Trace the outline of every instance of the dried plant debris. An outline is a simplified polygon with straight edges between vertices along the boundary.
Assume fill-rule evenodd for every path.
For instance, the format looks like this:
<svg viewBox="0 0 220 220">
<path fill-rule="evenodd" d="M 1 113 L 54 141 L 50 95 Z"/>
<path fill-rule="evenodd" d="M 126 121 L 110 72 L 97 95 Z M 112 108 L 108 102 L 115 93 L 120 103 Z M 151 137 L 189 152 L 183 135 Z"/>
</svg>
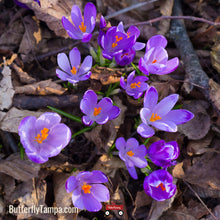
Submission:
<svg viewBox="0 0 220 220">
<path fill-rule="evenodd" d="M 3 173 L 4 173 L 18 180 L 25 181 L 27 181 L 37 176 L 40 169 L 40 165 L 35 163 L 34 163 L 27 158 L 27 156 L 24 157 L 24 160 L 21 159 L 20 153 L 17 153 L 10 155 L 8 158 L 0 160 L 0 172 Z"/>
<path fill-rule="evenodd" d="M 12 84 L 11 75 L 11 71 L 10 67 L 5 65 L 2 72 L 3 78 L 0 82 L 0 110 L 5 110 L 10 108 L 12 104 L 12 100 L 15 92 Z"/>
<path fill-rule="evenodd" d="M 212 101 L 219 111 L 220 111 L 220 84 L 217 83 L 211 79 L 210 78 L 209 85 L 209 89 L 210 97 Z"/>
<path fill-rule="evenodd" d="M 12 107 L 7 113 L 4 113 L 4 115 L 1 121 L 0 122 L 0 128 L 5 131 L 16 133 L 18 133 L 18 127 L 20 123 L 20 122 L 24 117 L 29 116 L 34 116 L 38 117 L 43 113 L 41 112 L 34 111 L 36 112 L 34 112 L 26 110 L 20 110 L 16 108 Z"/>
<path fill-rule="evenodd" d="M 206 110 L 209 106 L 209 103 L 206 102 L 201 100 L 193 100 L 195 101 L 184 102 L 183 104 L 183 108 L 193 112 L 194 116 L 194 117 L 192 120 L 185 124 L 181 125 L 178 126 L 179 131 L 188 137 L 189 139 L 194 140 L 198 140 L 206 136 L 210 128 L 211 123 L 209 114 L 208 114 Z"/>
<path fill-rule="evenodd" d="M 82 1 L 78 0 L 58 1 L 60 0 L 41 0 L 41 8 L 35 1 L 31 0 L 20 0 L 18 1 L 28 5 L 28 7 L 34 11 L 37 18 L 38 19 L 45 22 L 51 30 L 55 32 L 57 36 L 66 37 L 68 36 L 64 28 L 63 28 L 61 20 L 62 16 L 67 16 L 65 17 L 70 18 L 70 14 L 72 6 L 75 4 L 79 6 L 82 10 Z"/>
<path fill-rule="evenodd" d="M 60 85 L 54 82 L 50 79 L 48 80 L 41 81 L 36 83 L 23 86 L 15 88 L 15 93 L 18 94 L 35 95 L 52 95 L 50 94 L 62 95 L 66 90 L 67 92 L 67 88 L 64 88 Z"/>
</svg>

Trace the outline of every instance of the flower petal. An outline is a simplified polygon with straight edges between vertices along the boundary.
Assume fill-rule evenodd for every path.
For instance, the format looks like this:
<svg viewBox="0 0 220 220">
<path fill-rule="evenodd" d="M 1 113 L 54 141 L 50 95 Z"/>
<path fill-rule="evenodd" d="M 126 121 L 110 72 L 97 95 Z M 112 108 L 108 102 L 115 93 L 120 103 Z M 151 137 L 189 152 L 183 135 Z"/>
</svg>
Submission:
<svg viewBox="0 0 220 220">
<path fill-rule="evenodd" d="M 36 163 L 43 163 L 47 162 L 49 158 L 43 155 L 39 155 L 37 151 L 36 152 L 32 151 L 34 152 L 29 152 L 25 151 L 30 160 Z"/>
<path fill-rule="evenodd" d="M 109 195 L 109 191 L 107 187 L 101 184 L 93 184 L 91 190 L 91 192 L 95 199 L 96 199 L 100 202 L 104 202 L 108 201 L 110 196 Z"/>
<path fill-rule="evenodd" d="M 111 106 L 113 107 L 108 111 L 108 116 L 110 121 L 111 120 L 117 118 L 119 116 L 120 112 L 121 111 L 119 107 L 115 106 Z"/>
<path fill-rule="evenodd" d="M 137 148 L 139 145 L 138 141 L 134 138 L 129 138 L 126 143 L 126 147 L 127 151 L 128 151 L 134 148 Z"/>
<path fill-rule="evenodd" d="M 81 187 L 78 187 L 77 189 L 73 191 L 72 197 L 72 201 L 74 206 L 80 209 L 84 209 L 85 205 L 84 207 L 83 195 L 81 193 Z"/>
<path fill-rule="evenodd" d="M 96 18 L 96 7 L 93 5 L 95 4 L 93 4 L 89 2 L 89 4 L 88 2 L 85 6 L 84 13 L 84 22 L 87 29 L 86 30 L 87 33 L 91 33 L 94 29 L 95 25 L 95 22 L 94 22 Z M 92 18 L 93 16 L 93 20 Z"/>
<path fill-rule="evenodd" d="M 77 5 L 73 5 L 71 12 L 71 16 L 72 22 L 73 22 L 75 26 L 78 31 L 82 31 L 79 29 L 79 25 L 80 27 L 82 20 L 83 22 L 82 14 L 80 9 Z"/>
<path fill-rule="evenodd" d="M 137 42 L 136 42 L 133 47 L 133 49 L 137 51 L 141 50 L 145 47 L 145 43 Z"/>
<path fill-rule="evenodd" d="M 91 212 L 97 212 L 102 208 L 102 204 L 94 197 L 92 193 L 84 193 L 82 197 L 83 203 L 85 207 L 85 209 Z"/>
<path fill-rule="evenodd" d="M 117 139 L 115 143 L 116 148 L 120 151 L 125 149 L 126 142 L 124 138 L 122 137 L 121 137 Z"/>
<path fill-rule="evenodd" d="M 138 157 L 136 157 L 135 155 L 131 157 L 130 160 L 132 160 L 133 163 L 136 167 L 141 168 L 145 168 L 147 165 L 148 164 L 146 159 L 143 157 L 136 156 Z"/>
<path fill-rule="evenodd" d="M 93 121 L 87 116 L 83 116 L 82 119 L 82 121 L 85 125 L 90 126 L 92 125 L 94 121 Z"/>
<path fill-rule="evenodd" d="M 65 186 L 67 193 L 69 193 L 73 191 L 77 186 L 78 188 L 78 183 L 75 176 L 70 176 L 67 180 Z"/>
<path fill-rule="evenodd" d="M 163 71 L 156 74 L 161 75 L 167 74 L 176 70 L 179 65 L 179 59 L 176 57 L 172 59 L 167 61 L 166 67 L 167 68 Z"/>
<path fill-rule="evenodd" d="M 165 37 L 161 35 L 156 35 L 152 37 L 148 40 L 146 48 L 146 50 L 148 50 L 153 47 L 161 47 L 165 48 L 167 44 L 167 41 Z"/>
<path fill-rule="evenodd" d="M 177 126 L 174 122 L 170 121 L 166 120 L 168 121 L 166 121 L 162 119 L 154 122 L 151 122 L 151 126 L 152 125 L 158 129 L 161 130 L 169 132 L 176 132 L 177 130 Z"/>
<path fill-rule="evenodd" d="M 128 75 L 127 80 L 127 84 L 131 84 L 133 79 L 134 79 L 135 75 L 135 71 L 133 71 Z"/>
<path fill-rule="evenodd" d="M 142 56 L 139 61 L 138 68 L 139 66 L 140 72 L 141 70 L 144 74 L 149 75 L 148 69 L 147 68 L 147 64 L 146 64 L 144 59 Z"/>
<path fill-rule="evenodd" d="M 79 30 L 74 27 L 72 23 L 65 17 L 63 15 L 62 19 L 62 23 L 64 28 L 67 32 L 70 37 L 74 39 L 82 39 L 83 36 L 81 32 L 79 32 Z"/>
<path fill-rule="evenodd" d="M 89 72 L 92 66 L 92 56 L 86 56 L 83 62 L 80 67 L 78 74 L 81 75 L 82 75 L 88 72 L 88 70 Z"/>
<path fill-rule="evenodd" d="M 138 179 L 137 173 L 135 167 L 134 166 L 130 167 L 127 166 L 127 169 L 129 173 L 133 179 Z"/>
<path fill-rule="evenodd" d="M 92 113 L 94 110 L 95 105 L 96 107 L 97 101 L 97 97 L 96 93 L 92 90 L 87 90 L 84 94 L 83 98 L 80 103 L 80 108 L 83 113 L 88 115 Z"/>
<path fill-rule="evenodd" d="M 89 42 L 92 37 L 92 34 L 86 33 L 84 33 L 82 38 L 82 42 Z"/>
<path fill-rule="evenodd" d="M 143 123 L 148 124 L 148 121 L 152 113 L 148 108 L 142 108 L 140 112 L 140 116 Z"/>
<path fill-rule="evenodd" d="M 41 132 L 39 131 L 43 129 L 43 128 L 47 128 L 50 129 L 60 123 L 61 119 L 60 115 L 56 113 L 50 112 L 45 112 L 47 113 L 43 113 L 36 121 L 35 125 L 37 132 Z"/>
<path fill-rule="evenodd" d="M 167 121 L 171 121 L 175 123 L 177 125 L 185 123 L 190 120 L 194 117 L 193 113 L 190 112 L 190 111 L 182 109 L 177 109 L 179 110 L 171 110 L 167 115 L 162 118 Z"/>
<path fill-rule="evenodd" d="M 112 100 L 110 98 L 106 97 L 102 99 L 101 99 L 97 105 L 97 108 L 101 107 L 99 108 L 101 108 L 101 112 L 105 112 L 106 113 L 112 108 L 113 104 Z"/>
<path fill-rule="evenodd" d="M 64 71 L 68 73 L 72 72 L 71 71 L 71 69 L 68 57 L 67 56 L 65 53 L 59 53 L 57 57 L 57 62 L 60 68 Z"/>
<path fill-rule="evenodd" d="M 153 129 L 154 128 L 152 128 L 149 126 L 143 123 L 139 125 L 137 129 L 137 131 L 142 137 L 147 138 L 152 137 L 155 133 Z"/>
<path fill-rule="evenodd" d="M 74 47 L 69 53 L 69 57 L 71 65 L 71 66 L 76 68 L 77 71 L 79 66 L 80 65 L 81 59 L 81 57 L 80 52 L 77 47 Z"/>
<path fill-rule="evenodd" d="M 131 36 L 133 35 L 137 38 L 136 39 L 138 38 L 140 34 L 140 30 L 135 26 L 130 26 L 127 32 L 127 34 Z"/>
<path fill-rule="evenodd" d="M 69 81 L 71 78 L 70 74 L 67 73 L 62 71 L 63 70 L 57 69 L 56 68 L 56 73 L 57 77 L 63 80 L 64 81 Z"/>
<path fill-rule="evenodd" d="M 171 110 L 174 106 L 178 100 L 179 96 L 178 94 L 174 94 L 170 95 L 161 100 L 155 107 L 152 111 L 161 117 L 165 116 L 167 113 L 171 111 Z"/>
<path fill-rule="evenodd" d="M 122 78 L 121 76 L 120 81 L 120 86 L 124 89 L 126 89 L 126 83 L 123 76 Z"/>
<path fill-rule="evenodd" d="M 93 174 L 91 175 L 90 176 L 86 178 L 86 182 L 89 183 L 103 183 L 108 182 L 108 179 L 104 173 L 98 170 L 93 170 L 91 173 Z"/>
</svg>

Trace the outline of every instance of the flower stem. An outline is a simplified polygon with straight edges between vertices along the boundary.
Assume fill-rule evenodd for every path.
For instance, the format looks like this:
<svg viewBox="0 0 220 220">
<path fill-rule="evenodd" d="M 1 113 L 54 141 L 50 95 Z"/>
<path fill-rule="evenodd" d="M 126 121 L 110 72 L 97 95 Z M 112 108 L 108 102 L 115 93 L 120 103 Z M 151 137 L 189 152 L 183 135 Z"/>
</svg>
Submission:
<svg viewBox="0 0 220 220">
<path fill-rule="evenodd" d="M 66 117 L 72 120 L 82 124 L 82 122 L 81 118 L 70 114 L 56 108 L 50 106 L 46 106 L 53 111 Z"/>
<path fill-rule="evenodd" d="M 150 139 L 151 138 L 147 138 L 144 142 L 144 143 L 142 144 L 146 146 L 148 143 Z"/>
<path fill-rule="evenodd" d="M 95 127 L 93 126 L 89 126 L 91 127 L 86 127 L 73 134 L 72 137 L 73 138 L 87 131 L 89 131 Z"/>
</svg>

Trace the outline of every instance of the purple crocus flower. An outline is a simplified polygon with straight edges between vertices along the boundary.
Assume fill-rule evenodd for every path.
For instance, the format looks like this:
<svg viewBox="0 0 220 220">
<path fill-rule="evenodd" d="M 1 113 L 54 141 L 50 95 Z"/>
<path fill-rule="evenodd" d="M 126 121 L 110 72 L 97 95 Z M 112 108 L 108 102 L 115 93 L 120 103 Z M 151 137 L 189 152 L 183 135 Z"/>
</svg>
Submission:
<svg viewBox="0 0 220 220">
<path fill-rule="evenodd" d="M 127 35 L 127 38 L 134 36 L 135 37 L 135 41 L 132 43 L 134 43 L 130 48 L 126 48 L 121 52 L 115 55 L 115 57 L 116 63 L 122 66 L 124 66 L 130 64 L 133 60 L 135 56 L 136 52 L 137 51 L 143 49 L 145 46 L 145 44 L 140 42 L 136 42 L 137 38 L 139 37 L 140 33 L 139 29 L 135 26 L 130 26 L 127 32 L 124 31 L 124 27 L 122 22 L 121 21 L 117 27 L 119 31 Z"/>
<path fill-rule="evenodd" d="M 162 75 L 167 74 L 173 71 L 178 67 L 179 63 L 179 59 L 176 57 L 170 60 L 168 60 L 168 54 L 165 48 L 167 44 L 167 42 L 166 38 L 161 35 L 155 35 L 148 40 L 146 47 L 146 52 L 144 56 L 140 58 L 139 63 L 139 68 L 145 75 L 154 74 Z"/>
<path fill-rule="evenodd" d="M 104 29 L 106 26 L 106 22 L 104 17 L 102 16 L 104 15 L 101 15 L 100 20 L 100 26 L 99 24 L 100 28 L 100 29 Z"/>
<path fill-rule="evenodd" d="M 127 94 L 134 97 L 136 99 L 138 99 L 143 93 L 143 92 L 147 90 L 148 86 L 148 84 L 144 82 L 148 80 L 149 79 L 145 76 L 139 76 L 135 77 L 135 71 L 134 71 L 130 73 L 127 78 L 127 83 L 125 82 L 124 77 L 121 77 L 120 80 L 120 84 L 123 89 L 125 89 Z"/>
<path fill-rule="evenodd" d="M 119 156 L 125 163 L 130 175 L 131 175 L 132 178 L 137 179 L 138 177 L 135 168 L 135 166 L 141 168 L 145 168 L 147 165 L 148 164 L 146 158 L 145 160 L 145 156 L 147 153 L 146 147 L 143 145 L 139 145 L 138 141 L 134 138 L 129 138 L 126 143 L 125 138 L 121 137 L 117 139 L 115 144 L 117 149 L 119 150 Z"/>
<path fill-rule="evenodd" d="M 148 157 L 152 162 L 158 166 L 163 167 L 168 167 L 174 164 L 173 160 L 177 159 L 179 155 L 179 149 L 178 145 L 176 141 L 167 142 L 167 143 L 163 140 L 159 140 L 159 141 L 152 143 L 147 152 Z"/>
<path fill-rule="evenodd" d="M 138 126 L 137 131 L 142 137 L 148 138 L 154 135 L 155 134 L 154 129 L 149 125 L 151 125 L 157 128 L 157 129 L 169 132 L 176 132 L 177 130 L 177 125 L 185 123 L 193 118 L 195 116 L 190 111 L 182 109 L 175 110 L 171 110 L 174 106 L 178 100 L 179 96 L 178 94 L 173 94 L 166 97 L 157 104 L 158 98 L 158 94 L 157 90 L 153 87 L 151 87 L 146 91 L 144 99 L 144 108 L 142 108 L 140 112 L 140 116 L 142 121 L 142 123 Z"/>
<path fill-rule="evenodd" d="M 80 108 L 82 112 L 87 115 L 82 117 L 82 120 L 85 125 L 89 126 L 93 124 L 93 122 L 97 122 L 99 124 L 105 124 L 109 120 L 115 119 L 120 113 L 120 108 L 116 106 L 113 106 L 113 103 L 111 99 L 106 97 L 102 99 L 97 103 L 98 98 L 95 92 L 91 90 L 87 90 L 84 95 L 83 98 L 80 103 Z"/>
<path fill-rule="evenodd" d="M 21 7 L 23 8 L 30 9 L 25 3 L 22 3 L 17 0 L 14 0 L 15 4 L 16 4 Z M 40 7 L 41 5 L 40 0 L 32 0 L 38 3 Z"/>
<path fill-rule="evenodd" d="M 81 58 L 80 51 L 75 46 L 69 53 L 69 60 L 65 53 L 59 53 L 57 59 L 57 60 L 59 67 L 63 70 L 57 69 L 56 72 L 57 76 L 61 79 L 65 81 L 69 81 L 69 82 L 74 84 L 80 81 L 82 81 L 86 80 L 91 76 L 91 72 L 90 70 L 92 66 L 92 57 L 90 56 L 86 56 L 82 64 L 80 66 Z"/>
<path fill-rule="evenodd" d="M 47 161 L 49 157 L 55 156 L 59 154 L 63 148 L 67 146 L 71 138 L 71 132 L 69 128 L 64 123 L 60 123 L 61 117 L 56 113 L 47 112 L 43 114 L 38 118 L 31 116 L 25 117 L 20 123 L 18 130 L 20 137 L 21 142 L 29 159 L 36 163 L 43 163 Z"/>
<path fill-rule="evenodd" d="M 71 13 L 72 24 L 66 17 L 62 17 L 62 22 L 63 26 L 66 30 L 69 36 L 74 39 L 81 39 L 83 43 L 84 42 L 89 42 L 92 36 L 91 32 L 92 33 L 95 27 L 96 14 L 96 10 L 95 5 L 89 2 L 85 6 L 84 12 L 84 16 L 83 17 L 79 7 L 77 5 L 73 5 Z"/>
<path fill-rule="evenodd" d="M 100 42 L 103 49 L 102 53 L 103 57 L 107 59 L 112 60 L 115 55 L 122 52 L 124 50 L 130 48 L 134 45 L 135 41 L 135 36 L 128 37 L 127 34 L 122 32 L 118 30 L 118 27 L 112 27 L 107 30 L 106 34 L 103 35 Z"/>
<path fill-rule="evenodd" d="M 75 177 L 76 176 L 71 176 L 67 179 L 66 184 L 66 191 L 69 193 L 73 191 L 72 197 L 72 201 L 74 206 L 80 209 L 85 209 L 91 212 L 95 212 L 99 211 L 102 207 L 102 206 L 101 202 L 105 202 L 109 200 L 109 191 L 106 186 L 105 186 L 100 183 L 104 183 L 108 181 L 108 179 L 101 171 L 95 170 L 91 172 L 87 171 L 81 172 Z"/>
<path fill-rule="evenodd" d="M 144 189 L 146 194 L 150 196 L 154 199 L 158 201 L 163 201 L 170 198 L 175 194 L 176 190 L 176 186 L 177 185 L 173 184 L 173 179 L 172 175 L 165 170 L 155 170 L 157 171 L 153 171 L 149 176 L 146 176 L 144 181 L 143 186 Z"/>
</svg>

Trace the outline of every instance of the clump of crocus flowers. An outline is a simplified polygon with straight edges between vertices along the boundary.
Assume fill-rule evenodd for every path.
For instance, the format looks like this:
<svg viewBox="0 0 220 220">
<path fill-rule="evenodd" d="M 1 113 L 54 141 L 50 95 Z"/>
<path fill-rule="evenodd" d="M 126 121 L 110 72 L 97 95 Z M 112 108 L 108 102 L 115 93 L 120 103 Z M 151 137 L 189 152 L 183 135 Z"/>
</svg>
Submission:
<svg viewBox="0 0 220 220">
<path fill-rule="evenodd" d="M 158 92 L 155 88 L 147 84 L 149 74 L 155 74 L 160 75 L 167 74 L 175 70 L 179 64 L 178 57 L 168 60 L 168 55 L 165 48 L 167 44 L 166 38 L 160 35 L 156 35 L 149 39 L 146 45 L 146 51 L 144 57 L 140 58 L 138 68 L 127 76 L 123 75 L 120 80 L 121 91 L 124 91 L 135 99 L 140 99 L 145 91 L 143 107 L 140 111 L 141 122 L 137 127 L 137 133 L 144 138 L 151 138 L 155 133 L 155 129 L 170 132 L 176 132 L 179 124 L 185 123 L 193 118 L 193 114 L 190 111 L 182 109 L 173 109 L 179 98 L 179 94 L 173 94 L 166 97 L 158 102 Z M 180 152 L 178 144 L 174 141 L 166 142 L 162 140 L 152 143 L 147 150 L 145 144 L 139 144 L 138 140 L 132 137 L 128 138 L 126 141 L 124 137 L 119 137 L 115 142 L 119 157 L 124 161 L 128 171 L 132 178 L 138 179 L 137 167 L 146 175 L 143 185 L 146 194 L 150 196 L 156 200 L 161 201 L 171 198 L 176 192 L 176 186 L 173 182 L 173 176 L 165 169 L 175 164 Z M 26 117 L 21 121 L 18 129 L 21 142 L 29 159 L 37 163 L 44 163 L 51 157 L 58 155 L 63 148 L 67 146 L 71 138 L 71 131 L 65 124 L 60 123 L 61 117 L 55 113 L 48 112 L 43 114 L 38 118 L 32 116 Z M 99 25 L 100 31 L 98 39 L 97 38 L 101 53 L 99 55 L 104 59 L 115 61 L 118 65 L 122 66 L 131 64 L 137 51 L 144 48 L 146 44 L 136 41 L 140 34 L 139 28 L 132 26 L 125 31 L 122 21 L 116 26 L 106 28 L 106 20 L 101 16 Z M 101 202 L 105 202 L 109 200 L 109 189 L 102 183 L 106 183 L 108 179 L 102 171 L 94 170 L 92 171 L 82 171 L 78 175 L 69 177 L 66 182 L 66 189 L 68 193 L 72 193 L 72 202 L 75 207 L 93 212 L 101 210 L 102 206 Z M 82 117 L 82 121 L 84 125 L 93 127 L 107 123 L 109 120 L 113 120 L 120 115 L 120 108 L 114 104 L 111 98 L 105 96 L 103 92 L 101 97 L 96 94 L 93 90 L 86 90 L 80 103 L 80 109 L 84 115 Z M 83 62 L 81 62 L 81 54 L 76 46 L 69 53 L 69 57 L 64 53 L 58 53 L 57 60 L 59 68 L 55 71 L 59 78 L 72 84 L 76 84 L 80 81 L 88 80 L 91 76 L 92 60 L 93 55 L 97 56 L 92 49 L 94 54 L 86 56 Z M 62 17 L 63 26 L 71 38 L 85 42 L 89 42 L 96 23 L 96 9 L 93 3 L 88 2 L 85 6 L 84 11 L 84 16 L 78 6 L 74 5 L 71 12 L 71 22 L 66 17 Z M 154 171 L 150 168 L 148 161 L 161 168 Z"/>
</svg>

